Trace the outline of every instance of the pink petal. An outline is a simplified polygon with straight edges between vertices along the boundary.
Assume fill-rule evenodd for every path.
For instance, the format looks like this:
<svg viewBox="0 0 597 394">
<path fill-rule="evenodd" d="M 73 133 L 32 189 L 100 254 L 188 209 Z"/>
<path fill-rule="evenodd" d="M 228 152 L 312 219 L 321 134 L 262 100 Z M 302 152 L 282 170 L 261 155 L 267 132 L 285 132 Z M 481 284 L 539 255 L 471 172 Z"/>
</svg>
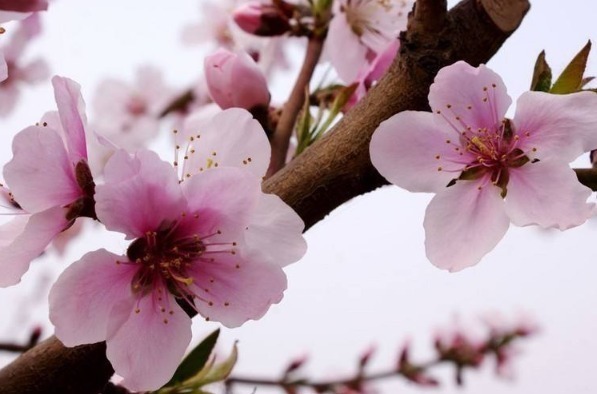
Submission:
<svg viewBox="0 0 597 394">
<path fill-rule="evenodd" d="M 8 69 L 4 56 L 4 55 L 1 50 L 0 53 L 0 82 L 1 82 L 7 79 L 8 75 Z"/>
<path fill-rule="evenodd" d="M 128 312 L 119 319 L 127 318 L 134 306 L 134 299 L 131 290 L 131 282 L 137 270 L 133 264 L 127 264 L 128 260 L 125 256 L 119 256 L 102 249 L 84 255 L 81 259 L 68 267 L 61 275 L 50 291 L 49 299 L 50 307 L 50 319 L 55 327 L 55 334 L 65 345 L 70 347 L 84 344 L 100 342 L 107 338 L 108 319 L 117 319 L 119 316 L 113 316 L 113 310 L 118 311 L 117 305 L 124 304 L 128 305 Z"/>
<path fill-rule="evenodd" d="M 194 288 L 203 297 L 196 300 L 196 305 L 201 315 L 210 320 L 220 322 L 228 327 L 236 327 L 251 319 L 257 320 L 264 315 L 272 304 L 280 302 L 287 285 L 286 276 L 280 267 L 253 260 L 245 260 L 239 255 L 220 254 L 213 263 L 201 263 L 193 266 Z"/>
<path fill-rule="evenodd" d="M 474 129 L 481 128 L 491 128 L 497 125 L 504 117 L 512 101 L 507 92 L 501 77 L 484 65 L 475 68 L 462 61 L 460 61 L 440 70 L 430 88 L 429 99 L 430 106 L 434 112 L 440 111 L 443 116 L 458 130 L 464 130 L 468 125 Z"/>
<path fill-rule="evenodd" d="M 5 53 L 6 58 L 11 60 L 16 69 L 20 68 L 19 64 L 27 47 L 28 47 L 32 39 L 39 35 L 41 32 L 41 24 L 39 15 L 35 13 L 31 14 L 22 14 L 24 15 L 28 15 L 24 20 L 19 23 L 17 28 L 10 37 L 10 39 L 7 44 L 3 49 Z"/>
<path fill-rule="evenodd" d="M 164 221 L 172 221 L 178 218 L 186 207 L 174 168 L 169 164 L 161 160 L 153 151 L 139 151 L 136 155 L 131 157 L 124 151 L 119 151 L 113 155 L 106 165 L 105 172 L 105 184 L 97 186 L 95 195 L 97 216 L 104 225 L 110 230 L 124 233 L 130 238 L 135 238 L 143 235 L 146 231 L 158 229 Z"/>
<path fill-rule="evenodd" d="M 355 35 L 347 21 L 344 13 L 340 13 L 333 17 L 330 22 L 326 44 L 326 50 L 330 58 L 330 62 L 342 80 L 347 83 L 355 81 L 359 72 L 367 62 L 366 57 L 368 48 L 360 42 L 359 38 Z"/>
<path fill-rule="evenodd" d="M 7 83 L 7 84 L 0 86 L 0 116 L 5 117 L 11 114 L 19 102 L 21 94 L 20 88 L 20 84 Z M 10 74 L 12 75 L 13 70 L 11 68 Z"/>
<path fill-rule="evenodd" d="M 424 225 L 426 233 L 426 248 L 427 256 L 432 263 L 438 267 L 453 272 L 475 265 L 484 255 L 495 247 L 505 234 L 509 226 L 509 219 L 504 210 L 503 201 L 500 195 L 501 190 L 490 183 L 479 181 L 460 181 L 435 196 L 427 207 Z M 477 188 L 482 185 L 481 191 Z"/>
<path fill-rule="evenodd" d="M 3 23 L 15 20 L 21 20 L 26 18 L 32 14 L 28 12 L 3 11 L 0 11 L 0 23 Z"/>
<path fill-rule="evenodd" d="M 126 104 L 129 99 L 135 92 L 128 84 L 116 79 L 110 79 L 108 78 L 100 81 L 93 96 L 92 102 L 92 106 L 94 113 L 101 114 L 109 120 L 113 120 L 115 117 L 119 118 L 126 115 Z M 117 119 L 113 121 L 118 124 L 121 119 Z M 105 119 L 101 119 L 103 123 Z"/>
<path fill-rule="evenodd" d="M 183 124 L 182 131 L 180 130 L 174 135 L 176 144 L 184 148 L 188 145 L 191 137 L 196 138 L 197 132 L 203 130 L 204 126 L 205 125 L 210 123 L 212 118 L 217 114 L 223 111 L 216 103 L 209 103 L 209 104 L 203 105 L 193 110 L 189 115 L 185 117 Z M 192 156 L 190 160 L 193 160 Z"/>
<path fill-rule="evenodd" d="M 394 59 L 397 55 L 400 47 L 400 41 L 397 39 L 393 39 L 387 46 L 374 60 L 368 70 L 367 80 L 372 81 L 378 81 L 385 73 L 392 63 Z"/>
<path fill-rule="evenodd" d="M 597 95 L 592 92 L 583 92 L 566 95 L 556 95 L 539 92 L 526 92 L 518 99 L 514 122 L 516 133 L 520 138 L 520 143 L 518 147 L 533 157 L 537 157 L 541 160 L 554 158 L 568 163 L 583 153 L 597 148 Z"/>
<path fill-rule="evenodd" d="M 21 76 L 22 80 L 28 83 L 32 84 L 44 81 L 48 77 L 50 72 L 49 67 L 47 63 L 44 59 L 36 59 L 29 63 L 21 69 Z"/>
<path fill-rule="evenodd" d="M 587 199 L 592 193 L 590 189 L 579 183 L 575 174 L 567 165 L 560 162 L 542 161 L 528 164 L 510 170 L 509 182 L 507 186 L 506 211 L 515 225 L 522 226 L 536 224 L 544 228 L 553 227 L 563 230 L 580 225 L 586 221 L 591 215 L 593 204 L 586 204 Z"/>
<path fill-rule="evenodd" d="M 301 218 L 277 196 L 272 194 L 261 194 L 256 207 L 252 214 L 245 237 L 247 245 L 250 250 L 251 259 L 256 259 L 280 266 L 284 266 L 297 261 L 306 253 L 307 245 L 302 235 L 304 224 Z"/>
<path fill-rule="evenodd" d="M 208 122 L 199 121 L 199 125 L 186 124 L 185 129 L 193 130 L 193 136 L 194 140 L 191 144 L 188 155 L 189 159 L 185 161 L 183 168 L 184 174 L 195 174 L 210 168 L 221 167 L 238 167 L 247 169 L 260 178 L 265 175 L 270 160 L 271 150 L 269 142 L 262 127 L 252 116 L 248 111 L 238 108 L 231 108 L 218 113 Z"/>
<path fill-rule="evenodd" d="M 453 179 L 458 178 L 465 165 L 473 161 L 470 153 L 460 147 L 459 135 L 439 116 L 425 112 L 405 111 L 395 115 L 383 122 L 373 134 L 370 147 L 371 160 L 376 169 L 387 179 L 391 182 L 410 191 L 417 192 L 440 192 Z"/>
<path fill-rule="evenodd" d="M 72 80 L 63 77 L 55 76 L 52 80 L 53 87 L 58 110 L 65 135 L 65 142 L 70 156 L 73 163 L 77 163 L 82 159 L 87 159 L 87 154 L 85 131 L 86 120 L 85 111 L 85 105 L 80 92 L 80 85 Z"/>
<path fill-rule="evenodd" d="M 12 242 L 8 243 L 4 240 L 4 244 L 0 249 L 0 287 L 5 287 L 17 284 L 28 269 L 31 261 L 40 255 L 56 235 L 67 227 L 69 222 L 66 218 L 67 209 L 59 207 L 54 207 L 44 211 L 31 215 L 26 225 L 21 233 L 16 234 Z"/>
<path fill-rule="evenodd" d="M 213 233 L 219 230 L 231 241 L 239 241 L 247 225 L 261 193 L 260 181 L 248 172 L 238 168 L 228 167 L 202 173 L 182 182 L 183 192 L 187 199 L 189 213 L 198 214 L 197 227 L 193 231 L 197 231 L 201 235 Z"/>
<path fill-rule="evenodd" d="M 155 303 L 152 296 L 143 297 L 135 307 L 138 313 L 131 311 L 129 318 L 122 325 L 115 324 L 112 333 L 107 339 L 107 350 L 106 354 L 117 374 L 124 378 L 121 384 L 130 390 L 137 391 L 157 390 L 171 378 L 179 364 L 191 339 L 191 320 L 187 315 L 177 304 L 172 296 L 168 295 L 168 306 L 162 311 L 161 306 Z"/>
<path fill-rule="evenodd" d="M 28 212 L 38 212 L 52 207 L 65 205 L 73 202 L 83 194 L 75 179 L 73 166 L 65 149 L 63 141 L 55 130 L 45 127 L 31 126 L 20 132 L 14 137 L 12 149 L 14 158 L 4 166 L 4 176 L 11 189 L 18 203 Z"/>
<path fill-rule="evenodd" d="M 23 213 L 24 214 L 17 214 L 10 220 L 0 225 L 0 249 L 11 244 L 17 235 L 23 232 L 28 222 L 31 215 Z"/>
</svg>

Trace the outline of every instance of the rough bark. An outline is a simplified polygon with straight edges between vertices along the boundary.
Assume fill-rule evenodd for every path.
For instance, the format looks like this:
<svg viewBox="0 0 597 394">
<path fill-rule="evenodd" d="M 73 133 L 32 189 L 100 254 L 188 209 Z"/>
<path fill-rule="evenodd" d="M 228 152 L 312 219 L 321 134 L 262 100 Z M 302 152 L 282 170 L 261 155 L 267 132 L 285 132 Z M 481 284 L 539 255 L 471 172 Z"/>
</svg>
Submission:
<svg viewBox="0 0 597 394">
<path fill-rule="evenodd" d="M 370 191 L 384 184 L 384 180 L 371 165 L 369 158 L 369 140 L 378 124 L 392 115 L 404 110 L 428 110 L 427 97 L 429 87 L 439 69 L 458 60 L 464 60 L 473 65 L 488 61 L 521 22 L 529 6 L 527 0 L 464 0 L 447 14 L 445 0 L 418 0 L 417 9 L 410 15 L 408 31 L 401 34 L 400 55 L 385 76 L 363 101 L 347 114 L 328 135 L 316 143 L 295 160 L 264 183 L 264 191 L 278 195 L 302 216 L 308 228 L 344 202 L 351 198 Z M 98 393 L 113 372 L 104 354 L 105 344 L 93 344 L 70 349 L 62 346 L 56 338 L 50 338 L 24 354 L 0 372 L 0 389 L 2 393 L 32 394 L 37 393 Z"/>
</svg>

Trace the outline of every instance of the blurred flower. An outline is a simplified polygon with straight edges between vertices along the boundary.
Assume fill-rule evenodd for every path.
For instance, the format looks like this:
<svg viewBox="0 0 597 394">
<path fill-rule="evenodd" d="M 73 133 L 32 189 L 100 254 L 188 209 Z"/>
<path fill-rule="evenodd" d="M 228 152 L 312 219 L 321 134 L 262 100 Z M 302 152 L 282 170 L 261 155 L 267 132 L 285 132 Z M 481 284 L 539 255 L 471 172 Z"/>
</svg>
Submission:
<svg viewBox="0 0 597 394">
<path fill-rule="evenodd" d="M 200 22 L 187 25 L 183 31 L 183 41 L 188 44 L 201 44 L 208 43 L 217 48 L 221 47 L 226 49 L 246 52 L 256 61 L 261 69 L 268 75 L 274 68 L 287 69 L 289 64 L 284 48 L 289 40 L 276 37 L 260 37 L 247 33 L 241 29 L 233 19 L 233 12 L 240 5 L 245 4 L 246 0 L 221 0 L 217 1 L 202 1 L 200 14 L 202 18 Z"/>
<path fill-rule="evenodd" d="M 155 390 L 168 381 L 177 367 L 191 338 L 191 321 L 187 312 L 194 311 L 208 320 L 218 321 L 229 327 L 236 327 L 248 320 L 262 317 L 271 305 L 280 301 L 287 284 L 282 267 L 299 259 L 307 248 L 301 233 L 304 226 L 301 219 L 278 196 L 261 193 L 261 177 L 266 170 L 270 152 L 267 140 L 259 125 L 245 110 L 231 109 L 217 115 L 189 142 L 182 167 L 182 179 L 178 178 L 176 169 L 150 151 L 140 151 L 132 156 L 123 151 L 117 152 L 105 166 L 105 184 L 97 186 L 96 207 L 98 218 L 110 230 L 124 233 L 132 241 L 123 257 L 102 249 L 89 253 L 65 270 L 50 293 L 50 317 L 56 328 L 56 336 L 68 346 L 107 340 L 107 356 L 117 373 L 124 378 L 123 385 L 132 390 Z"/>
<path fill-rule="evenodd" d="M 237 107 L 250 110 L 256 107 L 268 107 L 270 100 L 270 95 L 265 76 L 250 56 L 243 52 L 233 53 L 224 49 L 220 49 L 213 54 L 206 57 L 204 63 L 207 86 L 212 99 L 223 109 Z"/>
<path fill-rule="evenodd" d="M 101 82 L 95 93 L 92 104 L 94 111 L 92 126 L 99 134 L 104 136 L 118 146 L 131 151 L 147 146 L 148 142 L 158 134 L 160 123 L 160 114 L 175 97 L 175 91 L 165 84 L 160 70 L 150 66 L 144 66 L 137 70 L 135 83 L 130 84 L 117 79 L 107 79 Z"/>
<path fill-rule="evenodd" d="M 18 102 L 22 85 L 27 84 L 33 85 L 42 81 L 49 77 L 49 71 L 47 63 L 43 59 L 39 58 L 29 62 L 23 62 L 22 58 L 27 45 L 34 38 L 40 34 L 41 30 L 39 15 L 35 13 L 19 23 L 18 27 L 8 42 L 2 49 L 6 63 L 7 71 L 6 78 L 0 84 L 0 116 L 7 116 L 12 112 Z"/>
<path fill-rule="evenodd" d="M 597 95 L 589 91 L 566 95 L 554 95 L 538 92 L 528 92 L 519 97 L 516 114 L 512 120 L 504 118 L 511 101 L 500 77 L 483 65 L 475 69 L 462 61 L 441 69 L 429 91 L 429 103 L 434 113 L 405 111 L 393 116 L 381 124 L 373 135 L 370 149 L 372 162 L 379 172 L 391 182 L 413 192 L 437 192 L 427 208 L 425 222 L 427 256 L 434 265 L 452 271 L 457 271 L 475 264 L 500 241 L 512 221 L 517 226 L 538 225 L 544 228 L 554 227 L 562 230 L 582 224 L 591 215 L 593 204 L 585 203 L 592 191 L 580 183 L 568 164 L 581 154 L 597 147 Z"/>
<path fill-rule="evenodd" d="M 388 48 L 389 44 L 397 38 L 399 31 L 406 29 L 407 15 L 415 1 L 411 0 L 387 0 L 383 1 L 375 0 L 338 0 L 334 5 L 334 15 L 330 23 L 328 35 L 326 42 L 326 51 L 333 66 L 342 80 L 349 83 L 357 79 L 358 73 L 379 54 Z"/>
</svg>

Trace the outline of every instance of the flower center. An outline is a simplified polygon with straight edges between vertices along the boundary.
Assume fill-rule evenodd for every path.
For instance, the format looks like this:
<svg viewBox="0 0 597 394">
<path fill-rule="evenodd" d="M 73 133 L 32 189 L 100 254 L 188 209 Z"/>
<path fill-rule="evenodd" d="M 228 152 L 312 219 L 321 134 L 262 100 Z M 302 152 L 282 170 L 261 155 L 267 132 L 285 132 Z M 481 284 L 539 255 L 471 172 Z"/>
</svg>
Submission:
<svg viewBox="0 0 597 394">
<path fill-rule="evenodd" d="M 483 128 L 476 131 L 472 137 L 466 132 L 462 132 L 463 143 L 464 149 L 476 157 L 474 161 L 466 166 L 458 179 L 467 180 L 477 179 L 485 175 L 490 174 L 492 183 L 502 189 L 502 196 L 505 197 L 507 184 L 509 179 L 509 174 L 508 169 L 520 167 L 530 161 L 530 160 L 522 150 L 518 148 L 519 136 L 513 134 L 511 122 L 509 119 L 504 119 L 498 127 L 491 129 Z"/>
<path fill-rule="evenodd" d="M 190 265 L 204 254 L 206 248 L 199 236 L 185 237 L 174 237 L 173 233 L 176 227 L 176 223 L 158 231 L 149 231 L 142 237 L 135 240 L 129 247 L 127 251 L 128 258 L 140 267 L 132 283 L 132 289 L 134 293 L 144 296 L 155 289 L 165 288 L 177 297 L 185 298 L 192 297 L 192 292 L 187 288 L 194 281 L 188 272 Z"/>
<path fill-rule="evenodd" d="M 131 115 L 135 117 L 141 116 L 147 112 L 147 106 L 145 101 L 142 97 L 132 96 L 128 101 L 126 105 L 127 112 Z"/>
</svg>

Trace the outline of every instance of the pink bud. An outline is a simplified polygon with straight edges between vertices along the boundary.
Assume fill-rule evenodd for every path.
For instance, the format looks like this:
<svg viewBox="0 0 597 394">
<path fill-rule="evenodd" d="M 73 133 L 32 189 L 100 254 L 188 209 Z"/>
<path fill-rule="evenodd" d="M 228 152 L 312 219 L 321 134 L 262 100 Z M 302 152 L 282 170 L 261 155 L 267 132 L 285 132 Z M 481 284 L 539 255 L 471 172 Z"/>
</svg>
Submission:
<svg viewBox="0 0 597 394">
<path fill-rule="evenodd" d="M 0 10 L 6 11 L 17 12 L 29 12 L 42 11 L 47 10 L 48 6 L 48 2 L 45 0 L 0 0 Z"/>
<path fill-rule="evenodd" d="M 248 33 L 260 36 L 276 36 L 281 35 L 289 31 L 290 25 L 286 10 L 282 10 L 273 4 L 263 4 L 258 1 L 252 1 L 242 5 L 233 12 L 233 18 L 237 25 L 243 30 Z"/>
<path fill-rule="evenodd" d="M 238 107 L 249 110 L 258 106 L 269 106 L 270 96 L 265 76 L 250 56 L 244 52 L 236 54 L 224 49 L 220 49 L 213 54 L 206 57 L 204 63 L 207 86 L 212 99 L 223 109 Z"/>
</svg>

